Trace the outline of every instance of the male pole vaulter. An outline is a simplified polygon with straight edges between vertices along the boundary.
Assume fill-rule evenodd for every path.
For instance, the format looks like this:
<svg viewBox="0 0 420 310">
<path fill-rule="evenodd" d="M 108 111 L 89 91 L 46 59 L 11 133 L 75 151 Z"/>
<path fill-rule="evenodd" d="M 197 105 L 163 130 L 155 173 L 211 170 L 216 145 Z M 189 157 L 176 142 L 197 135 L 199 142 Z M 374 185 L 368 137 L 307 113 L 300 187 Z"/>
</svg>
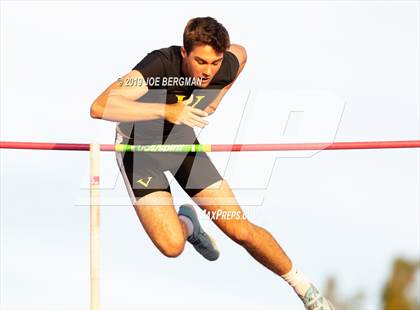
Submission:
<svg viewBox="0 0 420 310">
<path fill-rule="evenodd" d="M 116 144 L 199 144 L 193 128 L 202 128 L 209 123 L 204 119 L 216 110 L 221 100 L 243 69 L 247 58 L 245 48 L 236 44 L 231 44 L 227 30 L 212 17 L 191 19 L 187 24 L 183 36 L 183 46 L 173 46 L 153 51 L 144 58 L 125 76 L 109 86 L 91 105 L 91 117 L 117 122 Z M 306 309 L 331 310 L 332 306 L 310 282 L 296 268 L 280 246 L 269 232 L 246 219 L 229 185 L 218 172 L 206 153 L 160 153 L 126 152 L 117 154 L 117 161 L 138 218 L 152 241 L 163 254 L 169 257 L 176 257 L 181 254 L 188 240 L 204 258 L 212 261 L 220 257 L 213 241 L 201 226 L 193 207 L 189 205 L 180 206 L 178 215 L 174 207 L 169 184 L 163 171 L 169 171 L 194 202 L 208 214 L 213 214 L 219 210 L 234 215 L 230 217 L 211 217 L 215 224 L 229 237 L 248 251 L 257 261 L 282 278 L 292 287 L 303 302 Z"/>
</svg>

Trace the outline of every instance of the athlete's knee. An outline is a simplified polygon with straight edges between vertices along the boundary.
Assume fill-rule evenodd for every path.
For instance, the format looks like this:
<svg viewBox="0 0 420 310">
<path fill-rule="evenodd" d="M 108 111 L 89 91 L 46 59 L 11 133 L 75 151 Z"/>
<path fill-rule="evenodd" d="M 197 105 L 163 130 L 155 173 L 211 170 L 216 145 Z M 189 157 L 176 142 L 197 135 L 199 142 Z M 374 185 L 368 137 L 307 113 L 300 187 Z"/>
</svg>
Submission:
<svg viewBox="0 0 420 310">
<path fill-rule="evenodd" d="M 168 237 L 158 241 L 156 245 L 162 254 L 168 257 L 173 258 L 177 257 L 183 252 L 185 244 L 185 239 L 181 236 L 172 236 Z"/>
</svg>

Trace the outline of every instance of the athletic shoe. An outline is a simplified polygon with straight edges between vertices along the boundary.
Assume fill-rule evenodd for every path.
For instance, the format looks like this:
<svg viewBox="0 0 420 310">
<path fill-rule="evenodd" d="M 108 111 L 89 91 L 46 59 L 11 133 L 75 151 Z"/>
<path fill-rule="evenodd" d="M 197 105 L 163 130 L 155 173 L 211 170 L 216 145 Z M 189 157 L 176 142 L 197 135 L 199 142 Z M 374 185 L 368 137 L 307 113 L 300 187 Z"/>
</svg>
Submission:
<svg viewBox="0 0 420 310">
<path fill-rule="evenodd" d="M 190 219 L 193 224 L 193 232 L 187 239 L 188 243 L 189 241 L 199 253 L 208 260 L 213 261 L 219 258 L 219 252 L 216 246 L 215 242 L 202 228 L 198 220 L 197 215 L 192 205 L 185 204 L 180 206 L 178 214 L 186 217 Z"/>
<path fill-rule="evenodd" d="M 319 292 L 315 286 L 311 284 L 310 288 L 308 290 L 302 300 L 304 304 L 306 310 L 334 310 L 334 308 L 330 302 Z"/>
</svg>

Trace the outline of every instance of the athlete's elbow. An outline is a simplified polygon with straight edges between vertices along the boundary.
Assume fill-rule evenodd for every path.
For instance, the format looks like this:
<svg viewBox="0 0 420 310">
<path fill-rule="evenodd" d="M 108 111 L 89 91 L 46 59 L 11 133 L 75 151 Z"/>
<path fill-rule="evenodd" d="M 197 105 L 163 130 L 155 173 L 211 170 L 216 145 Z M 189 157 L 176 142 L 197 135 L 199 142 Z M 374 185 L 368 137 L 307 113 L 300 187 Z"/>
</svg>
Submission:
<svg viewBox="0 0 420 310">
<path fill-rule="evenodd" d="M 90 114 L 91 118 L 96 119 L 102 119 L 103 111 L 103 110 L 102 106 L 95 102 L 91 105 L 90 112 Z"/>
<path fill-rule="evenodd" d="M 208 105 L 204 110 L 208 115 L 209 116 L 213 114 L 216 110 L 216 107 L 212 106 L 213 105 Z"/>
</svg>

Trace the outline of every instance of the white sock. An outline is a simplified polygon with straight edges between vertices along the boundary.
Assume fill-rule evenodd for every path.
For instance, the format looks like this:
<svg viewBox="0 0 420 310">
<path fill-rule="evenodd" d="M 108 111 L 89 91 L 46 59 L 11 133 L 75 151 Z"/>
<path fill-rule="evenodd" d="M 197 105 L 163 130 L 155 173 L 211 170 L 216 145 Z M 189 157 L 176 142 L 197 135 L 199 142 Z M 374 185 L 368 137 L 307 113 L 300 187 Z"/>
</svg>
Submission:
<svg viewBox="0 0 420 310">
<path fill-rule="evenodd" d="M 186 224 L 188 237 L 192 235 L 194 227 L 194 226 L 192 222 L 188 217 L 181 215 L 178 216 L 180 220 Z"/>
<path fill-rule="evenodd" d="M 292 265 L 292 267 L 290 271 L 285 274 L 281 276 L 295 291 L 302 299 L 304 297 L 311 284 L 301 272 L 296 269 L 294 265 Z"/>
</svg>

